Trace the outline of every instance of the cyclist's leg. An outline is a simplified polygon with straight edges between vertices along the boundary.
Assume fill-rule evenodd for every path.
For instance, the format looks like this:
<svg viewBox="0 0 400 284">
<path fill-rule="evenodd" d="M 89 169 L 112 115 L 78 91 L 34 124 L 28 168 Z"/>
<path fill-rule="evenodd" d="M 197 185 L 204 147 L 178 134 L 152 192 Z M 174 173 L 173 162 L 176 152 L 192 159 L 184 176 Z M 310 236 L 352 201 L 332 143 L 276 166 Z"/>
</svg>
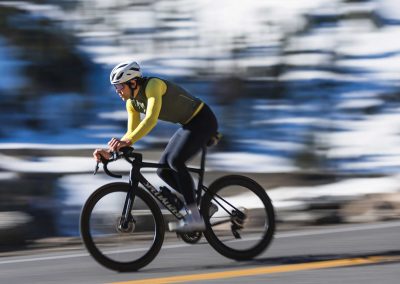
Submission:
<svg viewBox="0 0 400 284">
<path fill-rule="evenodd" d="M 181 193 L 178 182 L 179 177 L 177 172 L 174 170 L 170 168 L 159 168 L 157 171 L 158 176 L 171 187 Z M 159 162 L 161 164 L 165 164 L 169 166 L 168 162 L 168 158 L 171 154 L 175 152 L 174 148 L 179 142 L 179 134 L 181 130 L 179 128 L 171 138 L 163 153 Z"/>
<path fill-rule="evenodd" d="M 210 138 L 217 130 L 217 123 L 214 115 L 206 105 L 203 109 L 189 124 L 185 125 L 175 133 L 168 146 L 165 152 L 166 160 L 167 164 L 177 173 L 177 183 L 179 188 L 185 199 L 188 209 L 193 213 L 188 215 L 188 218 L 193 218 L 187 222 L 200 223 L 200 222 L 204 224 L 198 210 L 194 192 L 194 185 L 193 180 L 186 166 L 186 162 L 201 150 L 206 144 Z"/>
<path fill-rule="evenodd" d="M 176 179 L 177 188 L 183 195 L 187 205 L 195 203 L 194 188 L 194 183 L 192 177 L 189 172 L 187 168 L 185 163 L 197 153 L 202 147 L 199 135 L 197 135 L 190 130 L 184 129 L 179 129 L 175 135 L 172 141 L 172 147 L 166 148 L 166 161 L 172 170 L 174 174 L 174 178 Z"/>
<path fill-rule="evenodd" d="M 190 148 L 190 141 L 195 139 L 190 137 L 190 131 L 180 128 L 173 136 L 170 140 L 161 158 L 159 163 L 166 164 L 171 168 L 166 168 L 158 169 L 157 173 L 161 179 L 165 181 L 169 185 L 184 195 L 185 200 L 187 204 L 193 203 L 195 199 L 193 191 L 194 185 L 193 180 L 185 164 L 187 160 L 195 154 L 198 150 L 198 146 L 193 144 Z M 197 143 L 199 142 L 195 141 L 193 142 Z"/>
<path fill-rule="evenodd" d="M 185 164 L 187 160 L 194 156 L 202 146 L 200 143 L 201 135 L 197 135 L 197 133 L 187 129 L 180 129 L 174 136 L 174 146 L 170 148 L 170 151 L 167 156 L 167 163 L 176 174 L 178 187 L 183 195 L 185 200 L 187 209 L 189 213 L 185 216 L 185 219 L 177 223 L 170 223 L 169 226 L 170 230 L 185 231 L 201 231 L 205 229 L 205 224 L 199 212 L 195 197 L 193 180 Z"/>
<path fill-rule="evenodd" d="M 189 123 L 185 125 L 175 133 L 168 145 L 163 156 L 165 156 L 167 164 L 178 174 L 175 177 L 180 191 L 184 196 L 187 204 L 195 204 L 194 185 L 193 180 L 186 166 L 186 162 L 199 152 L 206 144 L 210 138 L 217 130 L 217 122 L 213 113 L 207 105 L 204 105 L 203 109 Z"/>
<path fill-rule="evenodd" d="M 158 169 L 157 174 L 169 185 L 184 195 L 185 200 L 187 204 L 195 203 L 194 188 L 193 180 L 185 164 L 188 160 L 198 153 L 209 140 L 212 135 L 214 135 L 217 130 L 217 121 L 213 113 L 209 107 L 205 105 L 198 115 L 187 124 L 178 129 L 174 135 L 173 135 L 165 149 L 160 160 L 160 163 L 169 165 L 170 169 Z"/>
<path fill-rule="evenodd" d="M 177 174 L 174 170 L 166 168 L 161 168 L 157 170 L 157 172 L 158 176 L 171 187 L 179 192 L 180 192 L 177 179 Z M 162 158 L 159 163 L 167 164 L 166 158 Z"/>
</svg>

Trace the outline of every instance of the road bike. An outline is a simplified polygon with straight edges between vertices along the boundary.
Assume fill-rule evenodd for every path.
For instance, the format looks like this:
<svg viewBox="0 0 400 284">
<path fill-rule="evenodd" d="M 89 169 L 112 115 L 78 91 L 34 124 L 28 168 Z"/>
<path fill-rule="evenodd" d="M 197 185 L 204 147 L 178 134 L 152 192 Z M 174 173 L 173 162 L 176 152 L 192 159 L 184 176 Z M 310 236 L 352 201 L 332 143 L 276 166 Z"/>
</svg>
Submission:
<svg viewBox="0 0 400 284">
<path fill-rule="evenodd" d="M 184 219 L 185 210 L 180 208 L 171 198 L 167 198 L 146 179 L 140 171 L 144 168 L 167 168 L 164 164 L 144 162 L 141 153 L 136 152 L 130 147 L 125 147 L 118 152 L 114 152 L 109 160 L 102 159 L 103 169 L 110 177 L 121 178 L 122 176 L 109 171 L 108 164 L 122 158 L 131 164 L 131 168 L 128 183 L 118 182 L 107 184 L 99 188 L 90 195 L 83 207 L 80 220 L 80 231 L 85 246 L 93 258 L 102 265 L 110 269 L 122 272 L 135 271 L 149 264 L 158 254 L 163 244 L 165 233 L 165 223 L 161 207 L 175 219 Z M 242 175 L 228 175 L 218 178 L 208 188 L 203 184 L 205 169 L 205 161 L 207 148 L 203 146 L 199 168 L 188 167 L 189 171 L 198 175 L 196 195 L 198 205 L 207 227 L 204 232 L 177 233 L 186 243 L 197 243 L 203 234 L 211 246 L 218 252 L 224 256 L 238 261 L 251 259 L 262 253 L 272 241 L 275 229 L 275 219 L 273 205 L 265 190 L 255 181 Z M 99 162 L 95 170 L 95 174 L 99 167 Z"/>
</svg>

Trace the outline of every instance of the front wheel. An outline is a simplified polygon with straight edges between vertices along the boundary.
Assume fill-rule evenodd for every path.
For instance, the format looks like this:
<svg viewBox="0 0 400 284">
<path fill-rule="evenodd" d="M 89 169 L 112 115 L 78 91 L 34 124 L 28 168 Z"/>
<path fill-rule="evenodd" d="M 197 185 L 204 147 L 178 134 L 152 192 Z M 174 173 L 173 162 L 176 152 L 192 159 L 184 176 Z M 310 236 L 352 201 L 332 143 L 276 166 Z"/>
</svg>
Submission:
<svg viewBox="0 0 400 284">
<path fill-rule="evenodd" d="M 129 221 L 125 227 L 121 226 L 121 219 L 126 197 L 130 188 L 128 184 L 124 183 L 111 183 L 97 189 L 89 198 L 86 202 L 81 213 L 80 228 L 83 241 L 87 249 L 96 261 L 110 269 L 118 271 L 135 271 L 143 267 L 152 261 L 156 256 L 161 248 L 164 238 L 165 229 L 163 216 L 157 204 L 152 197 L 141 188 L 135 189 L 135 195 Z"/>
<path fill-rule="evenodd" d="M 275 223 L 274 210 L 271 201 L 263 188 L 253 180 L 247 177 L 238 175 L 228 175 L 220 178 L 213 182 L 203 197 L 201 205 L 201 211 L 206 224 L 205 238 L 214 249 L 226 257 L 237 260 L 246 260 L 251 259 L 262 253 L 268 246 L 272 240 L 275 229 Z"/>
</svg>

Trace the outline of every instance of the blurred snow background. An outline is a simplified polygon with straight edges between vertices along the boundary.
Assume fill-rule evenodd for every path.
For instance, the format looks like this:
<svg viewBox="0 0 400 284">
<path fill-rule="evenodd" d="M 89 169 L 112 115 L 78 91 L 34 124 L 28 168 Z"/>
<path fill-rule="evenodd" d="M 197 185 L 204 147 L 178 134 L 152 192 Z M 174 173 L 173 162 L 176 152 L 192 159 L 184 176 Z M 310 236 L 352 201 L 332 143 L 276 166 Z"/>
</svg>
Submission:
<svg viewBox="0 0 400 284">
<path fill-rule="evenodd" d="M 85 0 L 41 1 L 0 1 L 0 120 L 0 180 L 2 195 L 8 196 L 11 184 L 25 198 L 2 202 L 1 212 L 13 212 L 24 207 L 54 208 L 59 205 L 72 215 L 57 222 L 63 223 L 61 234 L 76 234 L 76 215 L 88 193 L 107 180 L 88 176 L 94 164 L 90 158 L 90 149 L 105 146 L 110 137 L 119 137 L 125 132 L 126 118 L 124 106 L 108 83 L 108 74 L 114 64 L 127 59 L 137 59 L 147 76 L 160 76 L 179 83 L 211 105 L 218 117 L 224 138 L 219 147 L 211 151 L 207 165 L 211 172 L 240 172 L 261 174 L 320 173 L 339 177 L 316 187 L 278 186 L 270 194 L 277 208 L 290 210 L 309 209 L 311 205 L 325 203 L 329 200 L 349 202 L 373 194 L 398 193 L 400 102 L 399 81 L 400 63 L 400 2 L 395 0 L 327 0 L 307 1 L 251 0 L 244 3 L 232 1 L 154 0 Z M 160 122 L 152 133 L 134 146 L 151 154 L 150 159 L 154 161 L 177 126 Z M 49 173 L 52 182 L 42 182 Z M 72 216 L 74 221 L 68 226 L 64 225 Z M 158 183 L 154 174 L 150 180 Z"/>
</svg>

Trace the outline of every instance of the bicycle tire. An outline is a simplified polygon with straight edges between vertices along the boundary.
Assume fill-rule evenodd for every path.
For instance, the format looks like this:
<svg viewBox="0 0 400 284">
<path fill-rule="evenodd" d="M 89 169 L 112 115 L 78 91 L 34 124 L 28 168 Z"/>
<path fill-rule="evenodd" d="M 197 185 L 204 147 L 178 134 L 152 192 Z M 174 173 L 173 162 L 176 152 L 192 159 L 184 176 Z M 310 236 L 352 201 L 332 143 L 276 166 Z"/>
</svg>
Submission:
<svg viewBox="0 0 400 284">
<path fill-rule="evenodd" d="M 201 212 L 204 218 L 206 225 L 206 230 L 202 233 L 212 247 L 223 256 L 236 260 L 249 260 L 261 254 L 271 243 L 275 230 L 275 216 L 272 203 L 269 197 L 263 188 L 255 181 L 247 177 L 239 175 L 230 175 L 226 176 L 223 176 L 212 183 L 202 199 L 201 208 Z M 242 249 L 236 250 L 224 244 L 218 237 L 213 230 L 208 212 L 214 196 L 218 201 L 217 193 L 230 186 L 241 186 L 253 192 L 262 202 L 266 215 L 268 227 L 258 243 L 252 247 L 247 249 Z"/>
<path fill-rule="evenodd" d="M 81 212 L 80 225 L 81 236 L 84 244 L 91 255 L 98 263 L 112 270 L 123 272 L 129 272 L 136 271 L 150 263 L 157 255 L 161 248 L 164 239 L 165 229 L 164 220 L 160 209 L 157 204 L 151 196 L 141 188 L 138 188 L 135 192 L 135 198 L 140 198 L 149 208 L 154 219 L 155 226 L 155 234 L 153 242 L 151 246 L 145 254 L 139 258 L 128 262 L 122 262 L 111 259 L 104 254 L 97 247 L 92 237 L 90 226 L 91 214 L 96 204 L 104 197 L 112 193 L 127 193 L 129 189 L 129 183 L 110 183 L 99 188 L 89 196 Z"/>
</svg>

